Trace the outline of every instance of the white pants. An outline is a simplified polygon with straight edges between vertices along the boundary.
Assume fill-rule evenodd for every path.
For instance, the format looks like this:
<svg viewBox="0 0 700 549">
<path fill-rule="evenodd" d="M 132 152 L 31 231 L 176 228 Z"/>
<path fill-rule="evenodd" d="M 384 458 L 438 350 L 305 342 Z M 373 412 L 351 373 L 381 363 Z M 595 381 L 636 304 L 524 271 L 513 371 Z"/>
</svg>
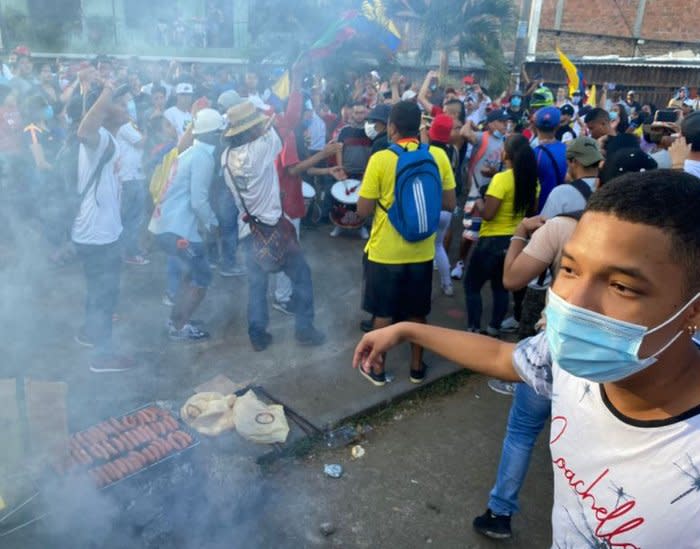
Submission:
<svg viewBox="0 0 700 549">
<path fill-rule="evenodd" d="M 274 275 L 275 286 L 274 295 L 275 301 L 282 303 L 286 303 L 290 301 L 292 294 L 292 282 L 286 275 L 284 272 L 279 272 Z M 297 237 L 298 239 L 300 236 L 300 218 L 289 219 L 294 226 L 296 231 Z"/>
<path fill-rule="evenodd" d="M 448 256 L 444 246 L 444 242 L 445 236 L 450 227 L 452 217 L 452 213 L 448 211 L 441 211 L 438 230 L 436 234 L 435 247 L 435 262 L 439 273 L 442 286 L 451 286 L 452 282 L 450 276 L 450 266 Z"/>
</svg>

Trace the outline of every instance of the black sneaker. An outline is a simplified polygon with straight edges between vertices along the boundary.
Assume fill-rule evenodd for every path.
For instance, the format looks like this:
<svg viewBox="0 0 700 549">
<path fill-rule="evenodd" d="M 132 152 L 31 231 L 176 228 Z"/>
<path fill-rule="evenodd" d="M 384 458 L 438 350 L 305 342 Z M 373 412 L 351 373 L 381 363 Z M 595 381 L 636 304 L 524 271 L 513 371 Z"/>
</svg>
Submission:
<svg viewBox="0 0 700 549">
<path fill-rule="evenodd" d="M 510 525 L 511 519 L 511 515 L 496 515 L 488 508 L 484 514 L 475 518 L 473 522 L 473 526 L 476 531 L 481 534 L 492 539 L 506 539 L 511 538 L 512 534 Z"/>
<path fill-rule="evenodd" d="M 361 321 L 360 324 L 360 330 L 366 333 L 373 331 L 374 327 L 373 322 L 373 318 L 369 318 L 371 319 L 366 319 Z"/>
<path fill-rule="evenodd" d="M 312 327 L 302 332 L 297 332 L 296 337 L 298 343 L 303 346 L 320 346 L 326 342 L 326 338 L 325 334 L 316 329 Z"/>
<path fill-rule="evenodd" d="M 176 341 L 201 341 L 210 337 L 209 333 L 190 323 L 186 323 L 179 331 L 173 324 L 169 328 L 168 335 L 171 340 Z"/>
<path fill-rule="evenodd" d="M 262 332 L 250 336 L 251 344 L 255 352 L 261 352 L 265 350 L 272 342 L 272 335 L 267 332 Z"/>
<path fill-rule="evenodd" d="M 428 366 L 425 362 L 421 362 L 421 370 L 417 370 L 411 369 L 410 372 L 410 378 L 411 383 L 417 384 L 421 384 L 425 379 Z"/>
</svg>

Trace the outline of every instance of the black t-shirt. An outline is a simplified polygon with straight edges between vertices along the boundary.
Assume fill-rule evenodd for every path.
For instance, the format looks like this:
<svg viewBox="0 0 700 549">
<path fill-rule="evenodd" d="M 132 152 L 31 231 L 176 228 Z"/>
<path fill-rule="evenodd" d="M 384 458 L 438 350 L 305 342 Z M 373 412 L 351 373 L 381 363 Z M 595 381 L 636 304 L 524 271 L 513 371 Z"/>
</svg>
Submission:
<svg viewBox="0 0 700 549">
<path fill-rule="evenodd" d="M 376 152 L 387 149 L 389 146 L 388 133 L 384 132 L 380 134 L 372 141 L 371 154 L 373 154 Z"/>
<path fill-rule="evenodd" d="M 343 149 L 342 153 L 343 161 L 343 167 L 347 175 L 353 179 L 361 179 L 365 171 L 367 164 L 372 153 L 372 142 L 366 134 L 363 127 L 359 128 L 347 126 L 341 130 L 338 138 L 338 142 L 343 144 Z"/>
<path fill-rule="evenodd" d="M 555 137 L 558 141 L 562 141 L 566 134 L 570 134 L 574 140 L 577 136 L 574 130 L 568 125 L 564 126 L 558 127 L 555 133 Z"/>
</svg>

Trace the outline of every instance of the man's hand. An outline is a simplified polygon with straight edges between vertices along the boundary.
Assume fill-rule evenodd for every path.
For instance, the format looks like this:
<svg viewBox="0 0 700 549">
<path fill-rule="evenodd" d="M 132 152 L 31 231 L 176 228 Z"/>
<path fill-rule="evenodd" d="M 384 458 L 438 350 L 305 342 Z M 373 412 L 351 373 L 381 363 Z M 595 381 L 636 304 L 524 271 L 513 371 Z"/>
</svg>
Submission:
<svg viewBox="0 0 700 549">
<path fill-rule="evenodd" d="M 343 147 L 342 143 L 333 142 L 335 143 L 329 143 L 325 145 L 322 151 L 325 157 L 329 157 L 333 156 L 342 151 Z"/>
<path fill-rule="evenodd" d="M 688 156 L 690 151 L 690 147 L 687 143 L 685 137 L 679 136 L 669 148 L 669 153 L 671 157 L 673 169 L 683 169 L 684 163 Z"/>
<path fill-rule="evenodd" d="M 397 324 L 386 328 L 373 331 L 365 335 L 356 347 L 353 359 L 353 368 L 364 367 L 365 370 L 370 370 L 370 368 L 383 369 L 383 358 L 384 354 L 403 341 Z"/>
<path fill-rule="evenodd" d="M 342 181 L 348 179 L 348 177 L 346 173 L 342 167 L 338 166 L 334 166 L 334 167 L 329 168 L 329 175 L 333 176 L 337 181 Z"/>
<path fill-rule="evenodd" d="M 390 80 L 390 84 L 392 87 L 395 86 L 399 87 L 401 80 L 401 76 L 398 72 L 394 72 L 391 76 Z"/>
<path fill-rule="evenodd" d="M 543 226 L 546 221 L 545 217 L 539 216 L 532 216 L 534 217 L 525 218 L 521 221 L 516 230 L 515 235 L 517 236 L 521 236 L 525 238 L 530 238 L 533 233 L 541 227 Z"/>
</svg>

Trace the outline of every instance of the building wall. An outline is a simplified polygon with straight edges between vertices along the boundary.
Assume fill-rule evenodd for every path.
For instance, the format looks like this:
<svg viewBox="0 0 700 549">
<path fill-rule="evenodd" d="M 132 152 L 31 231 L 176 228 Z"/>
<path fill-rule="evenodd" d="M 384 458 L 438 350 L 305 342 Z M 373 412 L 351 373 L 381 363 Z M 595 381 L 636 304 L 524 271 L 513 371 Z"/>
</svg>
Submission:
<svg viewBox="0 0 700 549">
<path fill-rule="evenodd" d="M 697 22 L 696 11 L 688 0 L 646 0 L 643 20 L 638 37 L 634 32 L 640 0 L 542 0 L 542 9 L 537 47 L 537 56 L 554 55 L 556 41 L 566 53 L 573 56 L 594 55 L 644 56 L 664 54 L 674 50 L 689 49 L 700 53 L 700 26 Z M 561 26 L 556 27 L 556 13 L 559 2 L 562 7 Z M 515 0 L 519 8 L 521 0 Z"/>
</svg>

